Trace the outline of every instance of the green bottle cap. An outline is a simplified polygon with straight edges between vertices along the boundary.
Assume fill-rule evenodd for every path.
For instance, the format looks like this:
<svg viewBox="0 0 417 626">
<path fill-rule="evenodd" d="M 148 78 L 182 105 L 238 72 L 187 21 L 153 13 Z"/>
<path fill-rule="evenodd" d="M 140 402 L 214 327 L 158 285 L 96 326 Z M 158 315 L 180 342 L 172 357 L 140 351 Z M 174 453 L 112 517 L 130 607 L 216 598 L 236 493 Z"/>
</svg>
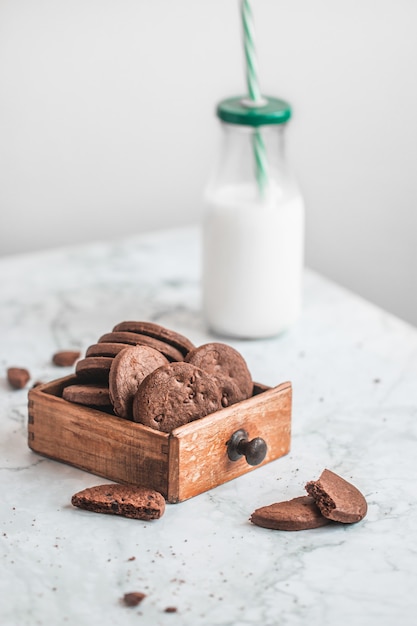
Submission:
<svg viewBox="0 0 417 626">
<path fill-rule="evenodd" d="M 271 124 L 281 124 L 287 122 L 291 116 L 291 107 L 287 102 L 273 97 L 264 97 L 260 103 L 248 100 L 247 96 L 228 98 L 222 101 L 218 104 L 216 112 L 218 117 L 223 121 L 232 124 L 237 124 L 255 127 Z"/>
</svg>

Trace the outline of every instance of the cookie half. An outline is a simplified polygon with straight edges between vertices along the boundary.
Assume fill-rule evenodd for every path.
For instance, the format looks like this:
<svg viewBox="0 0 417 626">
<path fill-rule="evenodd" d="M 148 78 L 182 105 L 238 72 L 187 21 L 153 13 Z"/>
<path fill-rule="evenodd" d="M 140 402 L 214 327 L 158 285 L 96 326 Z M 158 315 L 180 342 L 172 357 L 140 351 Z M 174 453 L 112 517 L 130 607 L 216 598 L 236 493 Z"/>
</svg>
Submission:
<svg viewBox="0 0 417 626">
<path fill-rule="evenodd" d="M 311 481 L 307 483 L 305 487 L 307 492 L 314 500 L 321 513 L 324 517 L 334 521 L 345 523 L 354 523 L 363 519 L 367 512 L 367 503 L 365 498 L 361 492 L 353 485 L 332 471 L 325 469 L 317 481 Z"/>
<path fill-rule="evenodd" d="M 309 496 L 301 496 L 291 500 L 275 503 L 255 510 L 252 514 L 250 520 L 254 524 L 266 528 L 275 530 L 292 531 L 296 531 L 317 528 L 330 523 L 329 520 L 323 517 L 313 498 Z"/>
<path fill-rule="evenodd" d="M 182 361 L 184 357 L 182 353 L 176 348 L 165 342 L 149 336 L 127 331 L 116 331 L 109 333 L 107 333 L 100 337 L 98 343 L 123 343 L 131 345 L 145 345 L 159 351 L 170 361 Z"/>
<path fill-rule="evenodd" d="M 93 512 L 99 513 L 119 515 L 130 518 L 144 520 L 150 520 L 159 519 L 163 514 L 165 510 L 165 500 L 160 493 L 151 489 L 131 485 L 111 484 L 104 484 L 85 489 L 73 495 L 71 501 L 73 506 Z"/>
<path fill-rule="evenodd" d="M 126 347 L 115 356 L 112 360 L 109 377 L 109 387 L 110 397 L 115 413 L 121 417 L 132 419 L 132 406 L 133 398 L 145 377 L 156 369 L 164 365 L 169 364 L 167 358 L 161 353 L 153 348 L 141 345 Z"/>
<path fill-rule="evenodd" d="M 134 398 L 133 405 L 133 420 L 160 431 L 169 432 L 178 427 L 222 408 L 222 391 L 215 379 L 199 368 L 189 363 L 179 362 L 160 367 L 146 377 L 140 386 Z"/>
<path fill-rule="evenodd" d="M 253 387 L 252 378 L 244 358 L 237 350 L 226 344 L 213 342 L 202 345 L 189 352 L 185 360 L 190 363 L 198 367 L 213 376 L 226 377 L 230 378 L 237 386 L 241 392 L 240 401 L 248 398 L 252 395 Z"/>
<path fill-rule="evenodd" d="M 181 334 L 160 325 L 156 323 L 144 321 L 124 321 L 114 326 L 113 331 L 125 331 L 143 334 L 160 340 L 168 343 L 179 350 L 184 356 L 196 346 L 186 337 Z"/>
</svg>

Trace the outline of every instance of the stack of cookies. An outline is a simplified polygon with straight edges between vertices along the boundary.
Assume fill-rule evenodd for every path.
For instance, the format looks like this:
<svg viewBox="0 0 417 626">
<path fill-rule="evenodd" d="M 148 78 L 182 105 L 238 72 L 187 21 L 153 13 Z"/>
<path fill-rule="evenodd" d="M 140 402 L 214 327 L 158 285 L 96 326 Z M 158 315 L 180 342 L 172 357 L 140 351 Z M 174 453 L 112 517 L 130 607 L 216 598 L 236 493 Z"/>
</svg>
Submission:
<svg viewBox="0 0 417 626">
<path fill-rule="evenodd" d="M 77 362 L 75 370 L 77 382 L 64 388 L 62 397 L 69 401 L 97 408 L 163 432 L 170 432 L 177 427 L 250 397 L 253 392 L 252 378 L 243 356 L 232 347 L 222 343 L 208 343 L 197 347 L 183 335 L 152 322 L 140 321 L 125 321 L 116 325 L 111 332 L 101 336 L 96 344 L 92 345 L 86 350 L 85 357 Z"/>
</svg>

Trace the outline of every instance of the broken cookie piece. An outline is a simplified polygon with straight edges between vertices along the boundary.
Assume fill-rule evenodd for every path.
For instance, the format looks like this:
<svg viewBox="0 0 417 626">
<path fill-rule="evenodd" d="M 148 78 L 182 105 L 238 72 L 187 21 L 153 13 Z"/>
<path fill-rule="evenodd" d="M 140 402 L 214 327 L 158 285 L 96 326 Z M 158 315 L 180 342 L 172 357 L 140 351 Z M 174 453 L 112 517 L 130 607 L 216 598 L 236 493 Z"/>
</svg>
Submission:
<svg viewBox="0 0 417 626">
<path fill-rule="evenodd" d="M 15 389 L 21 389 L 25 387 L 30 378 L 30 373 L 26 368 L 14 367 L 9 367 L 7 370 L 7 378 L 10 385 Z"/>
<path fill-rule="evenodd" d="M 71 501 L 74 506 L 86 510 L 99 513 L 119 515 L 125 517 L 147 521 L 151 520 L 158 519 L 162 516 L 165 510 L 165 499 L 160 493 L 154 490 L 142 487 L 114 483 L 100 485 L 85 489 L 73 495 Z"/>
<path fill-rule="evenodd" d="M 77 350 L 60 350 L 62 351 L 55 352 L 52 357 L 52 361 L 56 366 L 63 367 L 69 367 L 75 364 L 75 362 L 81 357 L 81 352 Z"/>
<path fill-rule="evenodd" d="M 314 500 L 322 515 L 327 519 L 343 523 L 354 523 L 363 519 L 367 512 L 367 503 L 365 498 L 361 492 L 353 485 L 332 471 L 325 469 L 322 473 L 318 480 L 308 482 L 305 486 L 306 491 Z"/>
<path fill-rule="evenodd" d="M 254 511 L 251 516 L 250 521 L 254 524 L 266 528 L 275 530 L 294 531 L 311 529 L 320 527 L 329 523 L 329 520 L 323 517 L 313 498 L 308 496 L 301 496 L 288 501 L 284 501 L 265 506 Z"/>
</svg>

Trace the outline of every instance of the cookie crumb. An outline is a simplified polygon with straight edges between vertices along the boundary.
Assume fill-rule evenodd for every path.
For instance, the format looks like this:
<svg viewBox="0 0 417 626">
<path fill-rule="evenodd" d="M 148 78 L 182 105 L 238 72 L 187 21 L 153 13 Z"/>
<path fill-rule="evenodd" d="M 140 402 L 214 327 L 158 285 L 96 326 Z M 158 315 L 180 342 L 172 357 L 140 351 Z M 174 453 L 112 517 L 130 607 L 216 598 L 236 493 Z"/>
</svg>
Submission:
<svg viewBox="0 0 417 626">
<path fill-rule="evenodd" d="M 130 593 L 125 593 L 123 597 L 123 601 L 126 606 L 132 607 L 136 606 L 141 603 L 146 596 L 147 595 L 141 592 L 128 592 Z"/>
<path fill-rule="evenodd" d="M 7 378 L 10 385 L 15 389 L 21 389 L 25 387 L 30 378 L 30 375 L 28 370 L 24 368 L 16 367 L 9 367 L 7 370 Z"/>
<path fill-rule="evenodd" d="M 62 367 L 68 367 L 73 365 L 79 359 L 81 355 L 80 351 L 68 350 L 57 351 L 52 357 L 53 364 Z"/>
</svg>

